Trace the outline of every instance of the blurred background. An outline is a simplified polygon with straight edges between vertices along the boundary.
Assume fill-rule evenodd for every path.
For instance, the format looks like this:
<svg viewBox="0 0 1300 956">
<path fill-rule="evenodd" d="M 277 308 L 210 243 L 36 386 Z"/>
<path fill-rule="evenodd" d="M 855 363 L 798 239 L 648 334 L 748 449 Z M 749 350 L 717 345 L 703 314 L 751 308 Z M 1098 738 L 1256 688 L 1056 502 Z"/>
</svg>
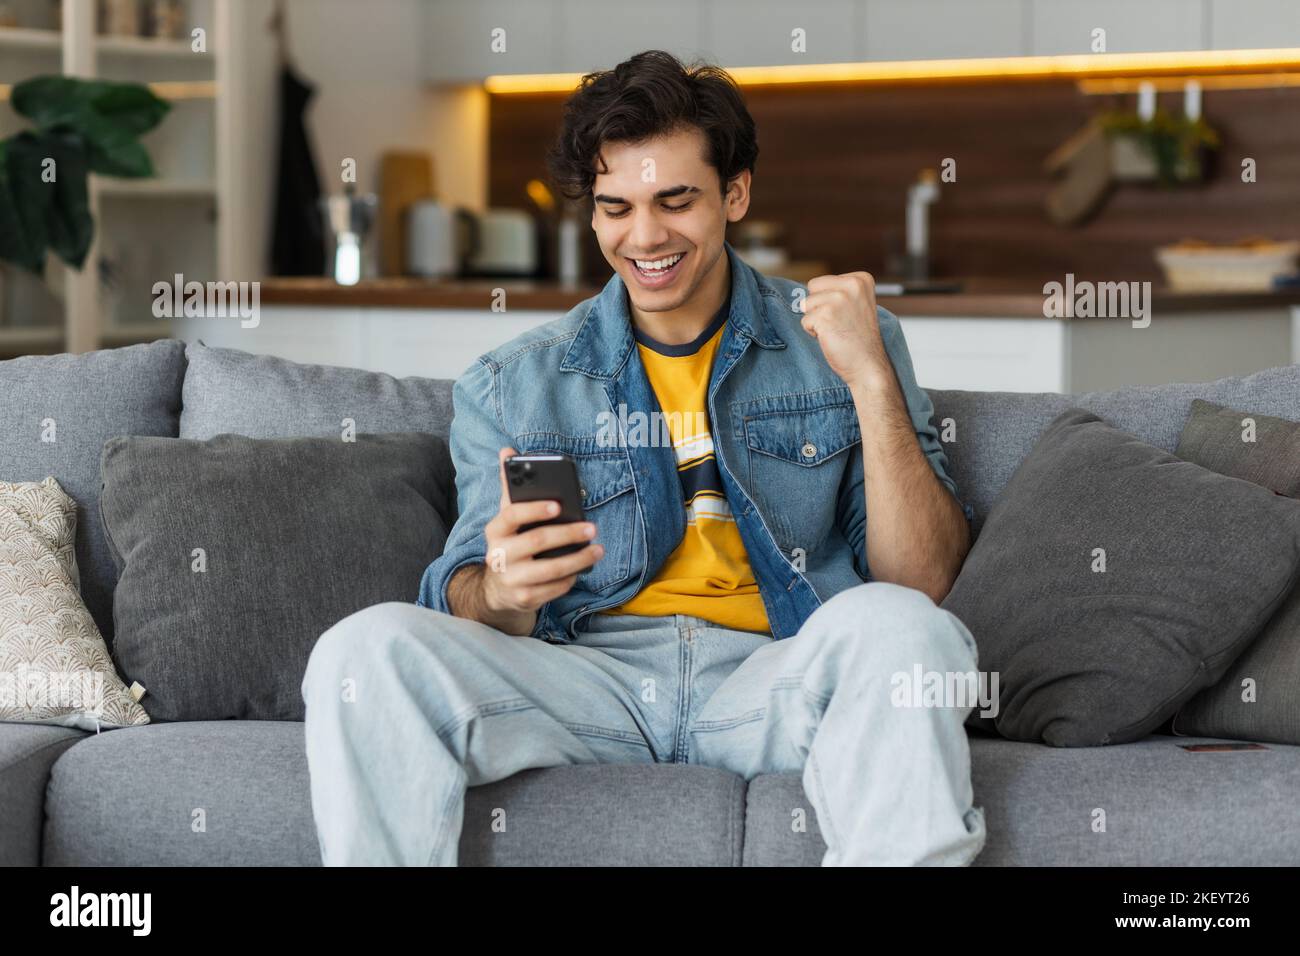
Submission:
<svg viewBox="0 0 1300 956">
<path fill-rule="evenodd" d="M 173 109 L 144 139 L 158 174 L 144 181 L 91 177 L 96 245 L 79 273 L 52 259 L 40 275 L 0 262 L 0 355 L 85 350 L 170 335 L 296 359 L 436 377 L 455 377 L 480 353 L 594 295 L 610 275 L 589 228 L 590 210 L 560 202 L 546 183 L 543 155 L 578 76 L 652 47 L 733 68 L 758 126 L 760 149 L 749 216 L 728 238 L 757 269 L 803 281 L 819 273 L 868 269 L 880 282 L 880 303 L 901 317 L 922 385 L 945 388 L 1068 391 L 1225 376 L 1300 361 L 1300 3 L 1289 0 L 724 0 L 189 0 L 0 0 L 0 140 L 26 126 L 8 102 L 13 85 L 39 74 L 61 74 L 148 83 Z M 258 281 L 259 322 L 209 314 L 156 316 L 156 282 Z M 1123 315 L 1045 314 L 1046 285 L 1121 283 L 1133 295 Z M 1151 323 L 1134 323 L 1142 301 Z"/>
</svg>

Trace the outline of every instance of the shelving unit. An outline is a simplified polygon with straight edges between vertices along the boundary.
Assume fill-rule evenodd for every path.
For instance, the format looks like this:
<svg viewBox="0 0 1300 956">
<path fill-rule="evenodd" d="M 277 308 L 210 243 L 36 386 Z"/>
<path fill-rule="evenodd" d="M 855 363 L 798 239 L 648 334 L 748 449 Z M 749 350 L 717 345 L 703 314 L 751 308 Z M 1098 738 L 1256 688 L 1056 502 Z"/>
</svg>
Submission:
<svg viewBox="0 0 1300 956">
<path fill-rule="evenodd" d="M 172 336 L 171 323 L 152 318 L 152 284 L 181 272 L 186 280 L 207 281 L 221 275 L 220 249 L 232 247 L 222 230 L 218 123 L 234 115 L 221 101 L 219 37 L 231 0 L 188 0 L 189 29 L 204 28 L 204 51 L 195 51 L 192 40 L 98 35 L 95 20 L 96 0 L 62 0 L 62 29 L 56 29 L 48 0 L 20 0 L 16 5 L 22 27 L 0 27 L 0 139 L 29 125 L 7 104 L 13 84 L 33 76 L 54 73 L 146 84 L 173 106 L 159 127 L 142 138 L 159 175 L 151 180 L 128 180 L 91 176 L 90 201 L 96 225 L 96 239 L 83 269 L 75 272 L 50 256 L 43 280 L 0 264 L 0 359 L 30 352 L 85 351 Z"/>
</svg>

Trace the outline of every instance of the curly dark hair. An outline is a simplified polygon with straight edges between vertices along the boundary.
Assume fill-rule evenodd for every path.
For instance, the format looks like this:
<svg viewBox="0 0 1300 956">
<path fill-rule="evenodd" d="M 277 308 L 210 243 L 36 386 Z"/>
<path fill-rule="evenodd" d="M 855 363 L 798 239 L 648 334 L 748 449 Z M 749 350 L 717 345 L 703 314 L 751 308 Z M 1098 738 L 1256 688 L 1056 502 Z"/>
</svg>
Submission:
<svg viewBox="0 0 1300 956">
<path fill-rule="evenodd" d="M 753 171 L 758 152 L 755 126 L 736 83 L 721 67 L 699 62 L 687 66 L 668 52 L 652 50 L 639 53 L 609 70 L 586 74 L 566 103 L 560 132 L 547 156 L 550 175 L 561 194 L 575 201 L 591 196 L 602 146 L 608 142 L 637 142 L 685 127 L 698 127 L 708 140 L 708 161 L 718 171 L 724 192 L 727 183 L 743 170 Z"/>
</svg>

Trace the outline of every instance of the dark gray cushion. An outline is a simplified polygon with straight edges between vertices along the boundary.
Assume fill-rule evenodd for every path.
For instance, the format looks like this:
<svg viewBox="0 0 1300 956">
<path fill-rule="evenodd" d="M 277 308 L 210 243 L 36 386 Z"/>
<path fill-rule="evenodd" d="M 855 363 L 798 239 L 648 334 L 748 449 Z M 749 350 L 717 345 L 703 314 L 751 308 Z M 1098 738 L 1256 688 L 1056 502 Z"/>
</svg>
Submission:
<svg viewBox="0 0 1300 956">
<path fill-rule="evenodd" d="M 438 459 L 447 454 L 443 440 L 422 433 L 358 435 L 353 443 L 329 438 L 266 439 L 223 434 L 207 441 L 149 438 L 112 438 L 103 448 L 102 514 L 121 574 L 115 598 L 117 633 L 113 656 L 125 682 L 139 681 L 148 690 L 141 703 L 153 720 L 254 719 L 302 720 L 305 712 L 300 687 L 309 653 L 320 634 L 352 611 L 389 600 L 415 601 L 422 572 L 442 551 L 448 526 L 446 488 L 436 479 Z"/>
<path fill-rule="evenodd" d="M 1157 728 L 1196 692 L 1216 681 L 1283 602 L 1300 572 L 1300 503 L 1248 482 L 1218 475 L 1135 438 L 1076 408 L 1052 422 L 1002 492 L 943 607 L 960 617 L 977 639 L 980 668 L 1000 675 L 1000 701 L 995 730 L 1007 738 L 1066 746 L 1094 746 L 1136 740 Z M 1097 549 L 1104 549 L 1104 572 L 1099 568 Z"/>
<path fill-rule="evenodd" d="M 976 513 L 975 526 L 978 530 L 1005 485 L 1047 424 L 1069 408 L 1083 408 L 1140 439 L 1167 451 L 1174 450 L 1195 398 L 1300 421 L 1300 365 L 1291 365 L 1209 382 L 1142 386 L 1073 394 L 930 390 L 935 409 L 934 420 L 944 438 L 950 472 L 964 501 L 972 505 Z"/>
<path fill-rule="evenodd" d="M 185 373 L 184 342 L 174 339 L 86 353 L 23 357 L 0 362 L 0 481 L 39 481 L 51 475 L 77 503 L 76 554 L 82 596 L 103 636 L 112 641 L 112 595 L 117 572 L 104 539 L 99 517 L 100 451 L 105 440 L 116 435 L 177 436 L 182 383 Z M 55 441 L 42 441 L 42 434 L 52 434 Z"/>
<path fill-rule="evenodd" d="M 1300 744 L 1300 588 L 1296 588 L 1256 638 L 1215 684 L 1199 693 L 1179 709 L 1172 726 L 1176 734 Z M 1212 470 L 1253 482 L 1292 498 L 1300 497 L 1300 423 L 1197 400 L 1184 430 L 1175 454 Z M 1254 436 L 1246 432 L 1246 418 L 1250 418 Z"/>
</svg>

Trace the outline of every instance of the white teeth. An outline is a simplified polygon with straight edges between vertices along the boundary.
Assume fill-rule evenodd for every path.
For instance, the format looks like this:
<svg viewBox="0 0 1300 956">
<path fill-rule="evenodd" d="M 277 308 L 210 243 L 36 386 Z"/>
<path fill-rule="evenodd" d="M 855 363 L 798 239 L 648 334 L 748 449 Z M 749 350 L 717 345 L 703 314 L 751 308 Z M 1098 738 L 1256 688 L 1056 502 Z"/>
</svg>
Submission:
<svg viewBox="0 0 1300 956">
<path fill-rule="evenodd" d="M 671 267 L 682 258 L 683 254 L 676 254 L 666 258 L 657 260 L 633 260 L 641 271 L 662 271 Z"/>
</svg>

